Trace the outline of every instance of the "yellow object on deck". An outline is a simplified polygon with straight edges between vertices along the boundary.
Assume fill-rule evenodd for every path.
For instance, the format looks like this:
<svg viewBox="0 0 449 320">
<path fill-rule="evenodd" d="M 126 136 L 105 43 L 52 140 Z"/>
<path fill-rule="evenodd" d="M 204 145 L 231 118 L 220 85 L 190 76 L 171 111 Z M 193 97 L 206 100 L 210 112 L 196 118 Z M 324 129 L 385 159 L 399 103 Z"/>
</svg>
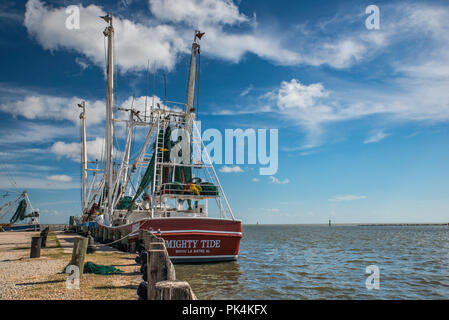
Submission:
<svg viewBox="0 0 449 320">
<path fill-rule="evenodd" d="M 201 190 L 202 192 L 202 187 L 198 185 L 191 183 L 193 184 L 191 184 L 189 189 L 196 195 L 200 195 Z"/>
</svg>

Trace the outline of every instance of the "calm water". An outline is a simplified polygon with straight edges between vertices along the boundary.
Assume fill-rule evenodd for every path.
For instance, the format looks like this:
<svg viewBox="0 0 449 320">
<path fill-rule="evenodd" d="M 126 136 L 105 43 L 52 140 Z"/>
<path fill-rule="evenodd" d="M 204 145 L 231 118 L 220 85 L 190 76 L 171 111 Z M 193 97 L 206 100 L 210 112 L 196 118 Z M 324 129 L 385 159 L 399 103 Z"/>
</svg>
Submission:
<svg viewBox="0 0 449 320">
<path fill-rule="evenodd" d="M 199 265 L 176 265 L 177 278 L 189 281 L 199 299 L 449 299 L 449 228 L 444 226 L 381 226 L 377 227 L 345 226 L 259 225 L 243 227 L 244 238 L 241 243 L 239 260 L 235 262 Z M 365 283 L 369 274 L 365 274 L 365 268 L 370 265 L 377 265 L 380 270 L 380 290 L 367 290 Z"/>
</svg>

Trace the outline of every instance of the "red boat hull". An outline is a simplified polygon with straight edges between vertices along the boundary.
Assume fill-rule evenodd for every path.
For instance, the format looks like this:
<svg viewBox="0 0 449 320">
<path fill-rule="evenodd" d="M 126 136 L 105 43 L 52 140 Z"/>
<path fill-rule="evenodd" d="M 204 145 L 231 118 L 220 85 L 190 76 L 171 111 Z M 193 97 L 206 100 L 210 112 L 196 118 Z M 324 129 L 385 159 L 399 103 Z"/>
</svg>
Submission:
<svg viewBox="0 0 449 320">
<path fill-rule="evenodd" d="M 175 263 L 211 262 L 236 260 L 238 257 L 240 241 L 242 237 L 241 221 L 209 218 L 156 218 L 142 220 L 126 225 L 114 227 L 109 227 L 101 225 L 98 227 L 119 230 L 125 230 L 133 234 L 129 239 L 129 243 L 138 240 L 138 229 L 148 230 L 152 229 L 155 233 L 160 231 L 161 236 L 164 240 L 171 260 Z"/>
</svg>

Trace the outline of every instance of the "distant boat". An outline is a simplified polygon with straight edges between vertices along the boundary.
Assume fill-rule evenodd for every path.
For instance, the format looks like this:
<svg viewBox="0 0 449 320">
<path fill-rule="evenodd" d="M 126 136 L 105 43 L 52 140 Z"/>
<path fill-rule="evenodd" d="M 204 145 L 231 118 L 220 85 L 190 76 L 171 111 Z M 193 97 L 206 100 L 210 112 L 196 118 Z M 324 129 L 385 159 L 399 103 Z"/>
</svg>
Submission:
<svg viewBox="0 0 449 320">
<path fill-rule="evenodd" d="M 26 191 L 20 192 L 9 190 L 4 190 L 7 197 L 10 193 L 19 195 L 14 199 L 1 205 L 0 206 L 0 219 L 8 216 L 12 215 L 8 223 L 4 223 L 0 224 L 0 227 L 5 231 L 40 231 L 39 216 L 39 211 L 34 209 L 33 208 L 30 201 Z M 26 221 L 26 223 L 18 224 L 16 222 Z M 30 212 L 27 214 L 26 212 L 28 207 L 30 208 Z M 16 208 L 14 212 L 14 208 Z"/>
<path fill-rule="evenodd" d="M 329 226 L 331 226 L 331 220 L 329 220 Z"/>
</svg>

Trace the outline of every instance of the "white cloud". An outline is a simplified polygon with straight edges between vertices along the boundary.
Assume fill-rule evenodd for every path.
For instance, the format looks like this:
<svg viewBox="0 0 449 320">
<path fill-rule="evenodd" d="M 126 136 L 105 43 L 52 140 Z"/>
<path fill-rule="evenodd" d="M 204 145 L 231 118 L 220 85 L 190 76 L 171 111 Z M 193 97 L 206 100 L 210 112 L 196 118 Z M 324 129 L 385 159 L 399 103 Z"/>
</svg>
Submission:
<svg viewBox="0 0 449 320">
<path fill-rule="evenodd" d="M 149 0 L 150 7 L 151 11 L 155 16 L 164 21 L 177 22 L 185 22 L 192 26 L 211 24 L 217 24 L 232 25 L 237 23 L 246 22 L 250 19 L 244 15 L 240 13 L 238 8 L 231 0 L 186 0 L 182 1 L 172 0 Z"/>
<path fill-rule="evenodd" d="M 0 111 L 8 113 L 14 116 L 22 116 L 28 119 L 41 119 L 64 120 L 72 121 L 78 124 L 79 120 L 80 109 L 76 106 L 83 100 L 75 96 L 71 98 L 53 96 L 27 93 L 26 97 L 11 101 L 0 103 Z M 94 101 L 86 101 L 86 113 L 89 123 L 95 124 L 104 120 L 105 108 L 104 102 L 100 100 Z"/>
<path fill-rule="evenodd" d="M 387 134 L 382 130 L 376 132 L 369 137 L 364 140 L 364 144 L 375 143 L 376 143 L 384 139 L 390 135 L 388 134 Z"/>
<path fill-rule="evenodd" d="M 87 69 L 89 66 L 88 62 L 85 60 L 79 57 L 75 58 L 75 61 L 81 68 L 83 70 Z"/>
<path fill-rule="evenodd" d="M 65 7 L 51 8 L 38 0 L 29 0 L 26 5 L 24 24 L 29 34 L 45 49 L 52 51 L 62 49 L 74 51 L 82 54 L 98 66 L 104 66 L 104 36 L 102 32 L 107 25 L 100 17 L 106 14 L 101 7 L 94 5 L 84 7 L 80 4 L 80 29 L 69 30 L 65 26 L 65 21 L 68 16 L 65 12 Z M 177 55 L 187 48 L 183 40 L 178 34 L 174 28 L 168 25 L 159 25 L 152 27 L 137 23 L 118 17 L 114 17 L 116 61 L 123 71 L 146 69 L 149 58 L 151 64 L 155 63 L 158 68 L 172 69 L 175 64 Z"/>
<path fill-rule="evenodd" d="M 49 180 L 63 182 L 68 182 L 72 181 L 72 178 L 70 176 L 66 175 L 49 175 L 51 176 L 47 176 L 46 179 Z"/>
<path fill-rule="evenodd" d="M 262 210 L 272 213 L 276 213 L 280 212 L 280 209 L 278 208 L 262 208 Z"/>
<path fill-rule="evenodd" d="M 198 28 L 206 33 L 206 40 L 201 44 L 207 55 L 239 63 L 245 54 L 252 53 L 264 59 L 283 65 L 305 64 L 314 66 L 327 65 L 339 69 L 349 68 L 364 61 L 371 59 L 389 45 L 397 43 L 404 39 L 409 40 L 411 35 L 427 33 L 434 39 L 447 36 L 447 28 L 444 24 L 444 19 L 447 15 L 447 8 L 427 5 L 386 5 L 391 15 L 382 19 L 382 28 L 374 32 L 360 27 L 360 22 L 366 17 L 355 12 L 312 25 L 299 25 L 288 31 L 275 29 L 272 23 L 262 23 L 256 20 L 255 14 L 251 17 L 241 12 L 238 6 L 232 0 L 149 0 L 149 6 L 153 17 L 146 19 L 146 24 L 138 23 L 122 17 L 115 17 L 115 23 L 117 63 L 122 71 L 139 70 L 146 69 L 148 59 L 159 68 L 173 69 L 180 54 L 188 54 L 193 36 L 193 29 Z M 51 8 L 39 0 L 29 0 L 26 5 L 25 25 L 29 34 L 36 39 L 39 44 L 49 51 L 64 49 L 78 52 L 99 66 L 104 66 L 104 48 L 102 31 L 106 25 L 98 16 L 106 14 L 98 5 L 80 6 L 81 26 L 80 30 L 69 30 L 65 28 L 65 7 Z M 419 69 L 424 65 L 415 64 L 412 68 Z M 439 47 L 447 47 L 443 43 Z"/>
<path fill-rule="evenodd" d="M 308 53 L 304 53 L 304 63 L 317 66 L 327 64 L 337 69 L 341 69 L 349 67 L 364 59 L 368 50 L 368 44 L 360 39 L 341 38 L 333 41 L 317 43 L 315 49 L 315 55 Z"/>
<path fill-rule="evenodd" d="M 285 179 L 281 181 L 277 178 L 273 176 L 269 176 L 270 180 L 270 183 L 275 184 L 288 184 L 290 182 L 288 178 Z"/>
<path fill-rule="evenodd" d="M 68 143 L 61 141 L 57 141 L 51 146 L 50 151 L 60 157 L 65 157 L 71 159 L 72 161 L 79 162 L 81 161 L 81 143 Z M 93 160 L 98 160 L 102 159 L 103 154 L 104 150 L 104 138 L 98 137 L 93 140 L 87 141 L 87 151 L 88 159 Z M 113 151 L 117 152 L 116 150 Z"/>
<path fill-rule="evenodd" d="M 314 148 L 322 143 L 323 124 L 362 118 L 373 115 L 381 115 L 388 116 L 392 119 L 412 121 L 449 121 L 449 104 L 443 101 L 449 101 L 449 93 L 440 83 L 433 83 L 426 88 L 426 92 L 419 88 L 412 92 L 403 92 L 394 94 L 372 91 L 371 96 L 367 96 L 366 92 L 360 92 L 356 90 L 349 92 L 332 92 L 328 90 L 320 83 L 313 83 L 309 85 L 304 85 L 295 78 L 288 81 L 283 81 L 279 88 L 267 93 L 263 97 L 275 103 L 277 107 L 277 112 L 287 120 L 295 122 L 305 130 L 307 135 L 306 141 L 300 149 Z M 377 142 L 389 135 L 381 131 L 376 133 L 374 137 L 367 139 L 365 143 Z M 449 87 L 449 74 L 447 83 Z"/>
<path fill-rule="evenodd" d="M 240 96 L 246 96 L 251 90 L 252 92 L 253 87 L 252 83 L 251 85 L 240 93 Z"/>
<path fill-rule="evenodd" d="M 290 149 L 295 150 L 311 149 L 323 143 L 326 123 L 347 121 L 380 114 L 379 119 L 388 119 L 391 126 L 396 121 L 417 121 L 436 122 L 449 121 L 449 59 L 449 26 L 446 21 L 449 14 L 449 6 L 427 4 L 393 4 L 384 6 L 391 14 L 382 18 L 381 29 L 374 31 L 360 28 L 360 21 L 364 21 L 366 16 L 352 12 L 338 15 L 327 21 L 318 23 L 319 27 L 307 25 L 300 25 L 292 29 L 297 34 L 288 36 L 301 41 L 291 41 L 288 50 L 295 53 L 289 64 L 307 64 L 315 66 L 327 64 L 335 68 L 349 68 L 363 61 L 368 61 L 386 53 L 379 68 L 377 61 L 369 77 L 382 84 L 363 88 L 363 83 L 357 79 L 357 84 L 349 81 L 337 90 L 326 87 L 324 83 L 314 83 L 306 84 L 297 79 L 282 81 L 279 87 L 260 97 L 258 105 L 234 110 L 220 110 L 213 114 L 234 115 L 262 112 L 278 113 L 287 121 L 294 122 L 307 133 L 304 144 Z M 426 50 L 410 50 L 414 45 L 425 46 Z M 393 77 L 385 76 L 385 70 L 392 70 Z M 385 133 L 378 133 L 374 139 L 383 139 Z M 298 43 L 298 48 L 292 49 L 294 43 Z M 279 56 L 279 60 L 290 61 Z M 234 50 L 230 50 L 228 54 L 233 54 Z"/>
<path fill-rule="evenodd" d="M 184 33 L 185 27 L 199 29 L 206 32 L 205 40 L 200 43 L 206 54 L 234 62 L 239 62 L 246 53 L 253 53 L 261 58 L 269 60 L 279 64 L 296 64 L 300 59 L 295 52 L 285 48 L 282 40 L 287 41 L 281 34 L 273 31 L 261 30 L 257 27 L 255 16 L 251 18 L 240 12 L 238 7 L 231 0 L 186 0 L 182 1 L 170 0 L 150 0 L 150 10 L 160 20 L 174 23 L 175 27 L 189 39 L 193 38 L 193 32 Z M 231 32 L 223 30 L 226 25 L 236 27 L 236 31 Z"/>
<path fill-rule="evenodd" d="M 225 173 L 234 173 L 243 172 L 243 169 L 239 166 L 224 166 L 220 168 L 219 171 Z"/>
<path fill-rule="evenodd" d="M 377 75 L 375 69 L 370 77 L 380 77 L 381 85 L 363 89 L 359 82 L 355 83 L 349 82 L 339 90 L 330 90 L 321 83 L 304 84 L 296 79 L 281 82 L 280 87 L 263 96 L 276 104 L 279 113 L 287 120 L 296 122 L 306 133 L 306 139 L 300 149 L 305 149 L 315 147 L 323 143 L 323 135 L 326 123 L 351 120 L 376 115 L 382 115 L 382 119 L 388 119 L 391 126 L 396 121 L 415 121 L 436 122 L 449 121 L 449 65 L 449 26 L 446 21 L 449 11 L 447 6 L 423 4 L 410 4 L 398 5 L 387 5 L 390 14 L 382 19 L 381 30 L 371 31 L 353 31 L 360 29 L 343 28 L 343 24 L 357 23 L 354 17 L 348 14 L 341 19 L 337 17 L 326 26 L 325 32 L 335 37 L 334 41 L 323 36 L 311 41 L 317 50 L 307 46 L 302 56 L 312 65 L 328 64 L 336 68 L 346 68 L 384 53 L 387 47 L 389 54 L 382 59 L 382 68 L 392 70 L 393 76 Z M 384 132 L 379 132 L 366 140 L 366 143 L 379 141 L 389 135 Z M 427 50 L 408 50 L 413 44 L 425 46 Z M 316 36 L 315 32 L 308 29 L 303 35 L 309 39 Z M 339 34 L 334 35 L 333 30 L 338 30 Z M 362 15 L 356 18 L 363 20 Z M 314 51 L 315 55 L 307 54 Z"/>
<path fill-rule="evenodd" d="M 15 129 L 8 128 L 0 129 L 0 144 L 11 146 L 15 144 L 45 143 L 53 140 L 57 137 L 64 137 L 72 135 L 76 132 L 73 128 L 62 127 L 58 126 L 43 124 L 26 122 L 26 123 L 18 125 Z M 38 152 L 43 150 L 35 150 Z"/>
<path fill-rule="evenodd" d="M 9 169 L 18 170 L 16 169 L 31 171 L 51 171 L 55 169 L 54 167 L 50 166 L 25 163 L 13 163 L 15 164 L 7 163 L 0 163 L 0 167 Z M 9 160 L 13 155 L 12 153 L 6 153 L 9 154 L 9 158 L 8 156 Z M 42 149 L 38 151 L 42 152 Z M 1 153 L 0 156 L 2 156 Z"/>
<path fill-rule="evenodd" d="M 261 180 L 258 178 L 253 178 L 252 181 L 254 182 L 258 182 Z"/>
<path fill-rule="evenodd" d="M 255 17 L 251 18 L 243 14 L 233 2 L 228 0 L 200 0 L 168 1 L 150 0 L 150 9 L 154 18 L 147 18 L 147 26 L 121 17 L 114 18 L 116 59 L 121 71 L 146 70 L 148 59 L 151 65 L 155 64 L 157 68 L 173 69 L 179 55 L 189 53 L 194 29 L 198 28 L 206 32 L 206 41 L 202 41 L 203 52 L 210 56 L 238 63 L 246 53 L 252 53 L 262 58 L 284 65 L 300 63 L 300 58 L 296 52 L 288 49 L 283 45 L 290 40 L 270 28 L 263 30 L 258 29 Z M 53 51 L 63 49 L 78 52 L 98 66 L 104 67 L 104 37 L 102 32 L 107 24 L 98 17 L 106 14 L 101 7 L 94 5 L 80 6 L 80 30 L 69 30 L 65 28 L 65 7 L 51 8 L 39 0 L 29 0 L 26 5 L 25 26 L 29 34 L 45 49 Z M 232 26 L 237 28 L 233 32 L 225 31 L 224 26 Z"/>
<path fill-rule="evenodd" d="M 333 197 L 329 199 L 329 201 L 334 202 L 352 201 L 362 199 L 366 199 L 367 197 L 368 196 L 360 195 L 361 196 L 355 195 L 336 195 L 338 196 L 333 196 Z"/>
<path fill-rule="evenodd" d="M 79 189 L 80 187 L 79 182 L 67 181 L 59 181 L 49 180 L 44 177 L 43 178 L 35 177 L 28 175 L 15 175 L 14 180 L 16 183 L 16 188 L 25 189 L 29 190 L 30 189 Z M 0 188 L 10 188 L 11 186 L 7 176 L 0 174 Z"/>
<path fill-rule="evenodd" d="M 217 57 L 222 59 L 229 60 L 236 63 L 240 61 L 246 53 L 252 53 L 263 59 L 265 59 L 281 65 L 294 65 L 300 62 L 300 60 L 297 53 L 283 47 L 280 38 L 277 38 L 268 34 L 248 33 L 243 33 L 229 34 L 220 29 L 208 28 L 207 39 L 202 44 L 204 51 Z"/>
<path fill-rule="evenodd" d="M 323 84 L 319 83 L 312 84 L 308 86 L 301 84 L 297 79 L 291 79 L 291 82 L 282 81 L 281 86 L 277 92 L 277 104 L 279 108 L 283 110 L 291 108 L 296 108 L 304 110 L 310 109 L 316 106 L 316 102 L 319 98 L 328 97 L 328 92 L 324 90 Z"/>
<path fill-rule="evenodd" d="M 145 96 L 135 97 L 129 96 L 121 105 L 121 107 L 128 109 L 132 107 L 136 111 L 140 112 L 139 117 L 143 117 L 145 113 L 145 108 L 148 114 L 153 104 L 153 96 Z M 175 106 L 174 107 L 170 107 L 162 103 L 162 99 L 155 95 L 154 98 L 154 109 L 159 107 L 166 110 L 171 109 L 177 111 L 183 111 L 179 107 Z M 127 113 L 123 112 L 117 113 L 117 119 L 128 119 Z M 146 109 L 145 107 L 146 104 Z"/>
</svg>

